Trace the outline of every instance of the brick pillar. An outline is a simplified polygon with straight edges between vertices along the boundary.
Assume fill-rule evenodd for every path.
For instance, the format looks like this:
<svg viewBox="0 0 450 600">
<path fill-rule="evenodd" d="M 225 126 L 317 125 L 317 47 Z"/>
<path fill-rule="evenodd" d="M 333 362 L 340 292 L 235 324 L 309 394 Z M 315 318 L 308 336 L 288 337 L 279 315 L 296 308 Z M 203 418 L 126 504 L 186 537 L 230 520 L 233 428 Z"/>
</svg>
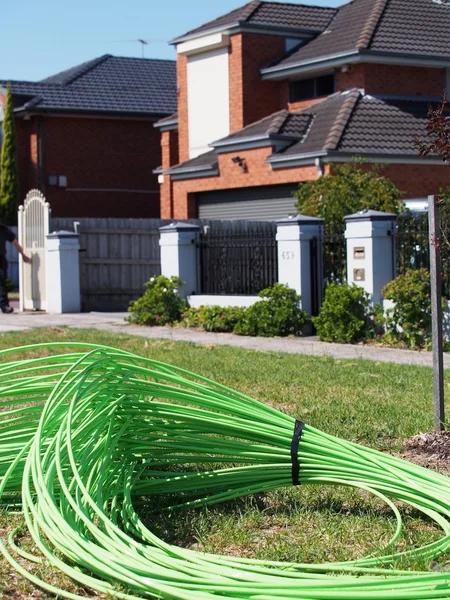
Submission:
<svg viewBox="0 0 450 600">
<path fill-rule="evenodd" d="M 346 227 L 345 235 L 347 242 L 347 280 L 349 284 L 353 283 L 361 287 L 370 294 L 373 305 L 382 301 L 381 290 L 388 282 L 395 278 L 394 241 L 393 234 L 397 219 L 396 215 L 372 210 L 365 210 L 352 215 L 345 217 Z"/>
<path fill-rule="evenodd" d="M 169 278 L 173 276 L 180 278 L 184 282 L 180 292 L 181 296 L 186 297 L 198 293 L 199 289 L 199 271 L 197 242 L 199 237 L 200 227 L 198 226 L 185 223 L 174 223 L 160 228 L 161 268 L 161 274 Z"/>
<path fill-rule="evenodd" d="M 312 245 L 314 238 L 322 237 L 323 219 L 301 215 L 294 217 L 277 221 L 277 230 L 279 282 L 295 289 L 300 296 L 302 309 L 309 314 L 313 313 L 320 303 L 318 295 L 319 285 L 318 285 L 321 261 L 320 250 L 320 244 L 316 244 L 316 258 L 315 267 L 312 260 Z"/>
</svg>

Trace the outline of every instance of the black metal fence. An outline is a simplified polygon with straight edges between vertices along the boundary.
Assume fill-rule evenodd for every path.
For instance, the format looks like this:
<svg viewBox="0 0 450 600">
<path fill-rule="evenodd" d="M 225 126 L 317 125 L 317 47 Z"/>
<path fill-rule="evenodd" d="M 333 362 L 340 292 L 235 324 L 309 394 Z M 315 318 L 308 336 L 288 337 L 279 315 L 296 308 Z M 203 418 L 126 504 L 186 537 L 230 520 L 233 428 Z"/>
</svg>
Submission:
<svg viewBox="0 0 450 600">
<path fill-rule="evenodd" d="M 398 216 L 397 225 L 394 234 L 395 261 L 396 273 L 400 275 L 409 269 L 430 268 L 428 213 L 415 213 L 407 212 Z"/>
<path fill-rule="evenodd" d="M 346 240 L 344 234 L 335 234 L 333 235 L 325 235 L 322 239 L 323 275 L 323 290 L 331 283 L 336 283 L 341 284 L 347 281 L 347 265 Z"/>
<path fill-rule="evenodd" d="M 397 276 L 403 274 L 409 269 L 430 268 L 429 230 L 428 213 L 418 213 L 406 212 L 398 217 L 396 229 L 394 233 L 395 242 L 394 247 L 395 251 L 394 258 Z M 446 243 L 440 243 L 443 286 L 442 292 L 445 297 L 450 298 L 450 249 Z M 449 238 L 445 233 L 444 237 Z"/>
<path fill-rule="evenodd" d="M 205 232 L 201 234 L 199 243 L 201 278 L 201 293 L 219 295 L 253 295 L 258 293 L 263 289 L 272 285 L 278 281 L 278 268 L 276 234 L 276 224 L 268 222 L 243 223 L 231 222 L 225 226 L 212 226 Z"/>
</svg>

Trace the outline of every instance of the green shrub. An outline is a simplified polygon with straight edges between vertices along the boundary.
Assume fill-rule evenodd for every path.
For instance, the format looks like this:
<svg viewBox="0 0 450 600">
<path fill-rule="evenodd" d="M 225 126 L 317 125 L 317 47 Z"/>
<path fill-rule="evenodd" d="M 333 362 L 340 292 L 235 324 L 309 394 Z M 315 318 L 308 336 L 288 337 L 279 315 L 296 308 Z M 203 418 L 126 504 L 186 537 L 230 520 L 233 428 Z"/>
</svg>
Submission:
<svg viewBox="0 0 450 600">
<path fill-rule="evenodd" d="M 307 321 L 307 314 L 299 308 L 300 296 L 293 290 L 284 285 L 278 283 L 271 287 L 263 290 L 259 294 L 261 300 L 245 310 L 234 328 L 234 332 L 241 335 L 272 337 L 276 336 L 301 335 L 303 327 Z"/>
<path fill-rule="evenodd" d="M 183 323 L 189 327 L 200 327 L 209 332 L 218 332 L 229 333 L 233 331 L 235 326 L 243 318 L 244 309 L 237 307 L 223 307 L 215 305 L 216 306 L 201 306 L 197 309 L 191 308 L 187 311 Z"/>
<path fill-rule="evenodd" d="M 164 276 L 152 277 L 145 285 L 145 291 L 142 297 L 135 301 L 131 302 L 128 310 L 131 314 L 127 321 L 132 323 L 151 326 L 172 324 L 179 321 L 184 315 L 188 308 L 187 301 L 179 297 L 178 290 L 183 283 L 176 277 L 168 278 Z"/>
<path fill-rule="evenodd" d="M 355 285 L 350 286 L 346 284 L 340 285 L 333 283 L 326 288 L 325 297 L 318 317 L 312 319 L 317 331 L 320 340 L 328 342 L 350 343 L 366 338 L 373 328 L 368 294 L 361 288 Z"/>
<path fill-rule="evenodd" d="M 386 285 L 382 291 L 384 298 L 393 302 L 394 306 L 386 311 L 386 329 L 391 338 L 404 343 L 411 348 L 422 348 L 429 345 L 431 341 L 431 294 L 430 273 L 425 269 L 410 269 Z"/>
</svg>

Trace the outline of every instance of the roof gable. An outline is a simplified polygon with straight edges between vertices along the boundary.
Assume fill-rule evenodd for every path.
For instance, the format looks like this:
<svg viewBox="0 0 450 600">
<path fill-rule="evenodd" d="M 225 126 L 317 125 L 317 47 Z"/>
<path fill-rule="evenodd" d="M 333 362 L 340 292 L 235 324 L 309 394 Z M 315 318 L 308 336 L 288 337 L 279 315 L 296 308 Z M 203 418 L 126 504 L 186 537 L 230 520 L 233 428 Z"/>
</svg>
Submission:
<svg viewBox="0 0 450 600">
<path fill-rule="evenodd" d="M 178 43 L 187 39 L 229 27 L 239 25 L 266 28 L 298 29 L 300 31 L 309 31 L 317 33 L 324 29 L 337 11 L 335 8 L 259 0 L 253 1 L 218 18 L 208 22 L 175 38 L 172 43 Z"/>
</svg>

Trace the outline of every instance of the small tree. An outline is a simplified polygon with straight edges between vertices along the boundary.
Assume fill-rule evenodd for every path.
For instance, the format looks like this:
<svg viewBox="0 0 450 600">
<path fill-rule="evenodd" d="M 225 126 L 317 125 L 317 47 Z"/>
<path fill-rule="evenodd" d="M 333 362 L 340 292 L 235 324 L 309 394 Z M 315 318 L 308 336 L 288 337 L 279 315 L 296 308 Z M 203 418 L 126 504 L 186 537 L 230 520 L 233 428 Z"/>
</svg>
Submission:
<svg viewBox="0 0 450 600">
<path fill-rule="evenodd" d="M 0 221 L 9 225 L 15 225 L 17 218 L 17 211 L 19 203 L 19 185 L 16 154 L 15 124 L 11 89 L 8 86 L 6 96 L 6 101 L 3 124 L 3 141 L 1 154 L 0 169 Z"/>
<path fill-rule="evenodd" d="M 448 111 L 447 94 L 445 91 L 442 103 L 436 108 L 430 106 L 428 113 L 428 120 L 426 130 L 426 136 L 431 139 L 427 143 L 422 140 L 417 139 L 415 143 L 418 148 L 420 156 L 426 156 L 430 154 L 434 154 L 441 158 L 444 162 L 450 164 L 450 114 Z"/>
<path fill-rule="evenodd" d="M 364 166 L 358 163 L 350 164 L 334 165 L 333 174 L 322 177 L 314 181 L 309 181 L 301 184 L 298 191 L 294 195 L 297 200 L 297 207 L 298 213 L 317 217 L 325 218 L 325 230 L 327 234 L 338 234 L 344 231 L 344 217 L 364 209 L 378 210 L 397 214 L 403 210 L 404 206 L 400 199 L 402 193 L 391 180 L 381 175 L 377 166 Z"/>
</svg>

